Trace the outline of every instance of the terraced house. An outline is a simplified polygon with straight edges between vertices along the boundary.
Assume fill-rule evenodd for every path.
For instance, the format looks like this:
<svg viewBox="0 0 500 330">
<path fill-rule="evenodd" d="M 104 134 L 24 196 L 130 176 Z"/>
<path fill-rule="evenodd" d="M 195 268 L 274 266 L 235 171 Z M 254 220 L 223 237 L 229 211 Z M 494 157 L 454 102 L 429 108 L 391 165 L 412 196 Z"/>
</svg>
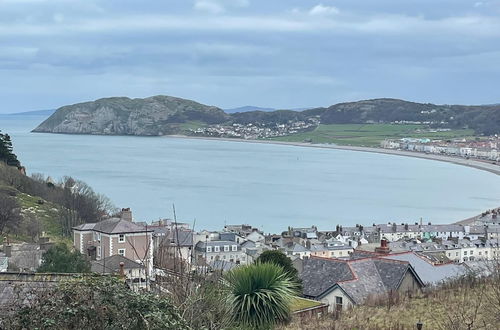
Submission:
<svg viewBox="0 0 500 330">
<path fill-rule="evenodd" d="M 247 258 L 246 254 L 242 249 L 240 244 L 236 242 L 232 241 L 224 241 L 214 241 L 198 242 L 195 247 L 196 258 L 198 262 L 203 260 L 207 263 L 214 261 L 223 261 L 238 264 L 247 264 Z"/>
</svg>

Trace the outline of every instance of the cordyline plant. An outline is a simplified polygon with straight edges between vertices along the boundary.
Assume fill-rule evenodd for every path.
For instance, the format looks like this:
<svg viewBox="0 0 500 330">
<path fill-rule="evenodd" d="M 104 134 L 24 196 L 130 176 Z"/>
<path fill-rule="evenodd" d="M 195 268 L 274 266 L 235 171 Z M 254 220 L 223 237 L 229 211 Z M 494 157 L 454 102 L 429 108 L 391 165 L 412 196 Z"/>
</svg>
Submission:
<svg viewBox="0 0 500 330">
<path fill-rule="evenodd" d="M 63 282 L 54 287 L 33 290 L 28 306 L 26 301 L 20 302 L 21 306 L 13 306 L 14 313 L 4 318 L 0 318 L 3 322 L 2 326 L 7 329 L 147 329 L 162 329 L 183 330 L 189 328 L 169 299 L 148 292 L 138 293 L 127 288 L 123 282 L 114 277 L 92 276 L 84 276 Z"/>
<path fill-rule="evenodd" d="M 225 275 L 225 279 L 228 290 L 228 305 L 231 310 L 232 323 L 239 328 L 248 329 L 272 329 L 275 325 L 288 322 L 290 318 L 290 305 L 295 295 L 297 285 L 283 268 L 273 263 L 257 263 L 249 265 L 243 266 L 234 269 Z"/>
</svg>

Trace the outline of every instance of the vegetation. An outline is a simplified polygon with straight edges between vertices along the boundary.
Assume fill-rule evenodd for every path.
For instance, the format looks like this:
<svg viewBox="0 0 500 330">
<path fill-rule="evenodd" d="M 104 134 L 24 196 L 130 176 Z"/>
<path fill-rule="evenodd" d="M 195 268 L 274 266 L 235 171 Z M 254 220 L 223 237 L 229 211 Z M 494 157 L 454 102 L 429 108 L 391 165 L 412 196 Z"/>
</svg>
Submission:
<svg viewBox="0 0 500 330">
<path fill-rule="evenodd" d="M 189 328 L 169 299 L 165 297 L 146 292 L 137 293 L 127 288 L 123 282 L 113 277 L 91 276 L 85 276 L 62 282 L 56 287 L 34 291 L 28 305 L 23 302 L 19 302 L 19 306 L 12 306 L 13 314 L 0 316 L 4 328 L 9 329 L 125 329 L 159 329 L 181 330 Z"/>
<path fill-rule="evenodd" d="M 53 246 L 42 255 L 42 263 L 36 272 L 45 273 L 86 273 L 90 272 L 90 262 L 81 254 L 75 250 L 71 251 L 65 243 L 60 243 Z"/>
<path fill-rule="evenodd" d="M 343 311 L 337 320 L 335 315 L 329 315 L 321 319 L 294 320 L 291 324 L 282 328 L 288 330 L 297 330 L 307 328 L 312 328 L 320 330 L 345 329 L 415 329 L 417 322 L 422 321 L 423 329 L 458 330 L 483 329 L 496 329 L 500 323 L 500 273 L 497 268 L 493 275 L 487 278 L 478 278 L 472 275 L 468 275 L 435 288 L 431 288 L 424 292 L 415 296 L 394 298 L 389 295 L 381 299 L 362 306 L 358 306 L 351 310 Z"/>
<path fill-rule="evenodd" d="M 290 319 L 290 307 L 296 291 L 296 285 L 289 277 L 288 273 L 281 267 L 273 263 L 257 263 L 253 264 L 237 267 L 226 274 L 225 279 L 227 282 L 229 292 L 228 297 L 228 304 L 231 309 L 231 316 L 233 323 L 242 328 L 259 329 L 272 329 L 276 324 L 285 323 Z"/>
<path fill-rule="evenodd" d="M 473 135 L 474 131 L 470 129 L 456 129 L 448 131 L 430 132 L 428 127 L 424 125 L 407 125 L 385 124 L 336 124 L 326 125 L 322 124 L 312 131 L 294 134 L 287 136 L 275 138 L 272 140 L 294 142 L 331 143 L 342 145 L 367 146 L 379 146 L 382 140 L 390 138 L 397 139 L 405 137 L 440 139 L 450 139 L 460 137 L 469 137 Z"/>
<path fill-rule="evenodd" d="M 293 312 L 302 310 L 315 307 L 322 305 L 322 303 L 317 301 L 312 300 L 298 297 L 297 297 L 293 299 L 291 306 L 291 311 Z"/>
<path fill-rule="evenodd" d="M 104 215 L 115 213 L 115 208 L 105 196 L 96 193 L 84 182 L 65 176 L 60 182 L 56 183 L 42 175 L 36 173 L 31 177 L 27 176 L 14 167 L 0 163 L 0 195 L 9 194 L 7 196 L 15 198 L 24 221 L 18 222 L 16 226 L 8 226 L 6 233 L 21 236 L 32 236 L 33 233 L 27 232 L 27 228 L 37 229 L 32 226 L 27 226 L 29 221 L 38 221 L 38 232 L 44 231 L 53 237 L 58 236 L 69 237 L 73 227 L 83 223 L 99 221 Z"/>
<path fill-rule="evenodd" d="M 65 176 L 60 182 L 56 183 L 51 179 L 40 174 L 35 174 L 31 177 L 25 175 L 12 149 L 12 143 L 10 137 L 6 134 L 0 134 L 0 234 L 6 234 L 13 235 L 22 240 L 30 239 L 33 241 L 44 231 L 53 238 L 70 236 L 73 227 L 82 223 L 99 221 L 103 216 L 114 213 L 115 208 L 105 196 L 96 193 L 88 185 L 81 181 Z"/>
<path fill-rule="evenodd" d="M 324 125 L 377 124 L 387 124 L 399 122 L 425 123 L 431 127 L 449 128 L 456 130 L 470 129 L 475 135 L 491 135 L 500 133 L 500 105 L 470 106 L 423 104 L 394 99 L 377 99 L 336 104 L 326 108 L 318 108 L 302 111 L 283 110 L 271 111 L 255 111 L 227 114 L 223 110 L 188 100 L 167 96 L 156 96 L 144 99 L 109 98 L 62 107 L 34 130 L 38 132 L 47 132 L 93 134 L 150 135 L 160 135 L 186 133 L 186 129 L 195 128 L 216 124 L 256 124 L 268 127 L 316 118 Z M 105 108 L 114 124 L 111 131 L 103 128 L 110 125 L 102 125 L 94 114 Z M 354 135 L 354 141 L 340 141 L 340 143 L 358 145 L 372 145 L 373 141 L 362 141 L 363 136 Z M 76 122 L 73 118 L 79 118 L 78 113 L 85 114 L 88 120 Z"/>
<path fill-rule="evenodd" d="M 262 253 L 256 260 L 257 263 L 273 263 L 283 268 L 283 269 L 288 275 L 292 281 L 296 283 L 297 287 L 297 291 L 300 292 L 302 287 L 301 286 L 301 281 L 299 277 L 297 269 L 293 265 L 291 259 L 287 256 L 280 250 L 267 250 Z"/>
<path fill-rule="evenodd" d="M 11 139 L 9 135 L 7 134 L 2 134 L 0 130 L 0 162 L 3 162 L 10 166 L 20 167 L 21 165 L 19 161 L 13 151 L 13 147 Z"/>
<path fill-rule="evenodd" d="M 444 127 L 456 129 L 468 128 L 474 130 L 476 135 L 491 135 L 500 133 L 500 105 L 480 106 L 440 105 L 418 103 L 395 99 L 388 99 L 386 98 L 336 104 L 329 107 L 309 110 L 303 112 L 309 115 L 319 115 L 323 124 L 352 124 L 375 123 L 391 123 L 397 121 L 430 122 L 433 127 Z"/>
</svg>

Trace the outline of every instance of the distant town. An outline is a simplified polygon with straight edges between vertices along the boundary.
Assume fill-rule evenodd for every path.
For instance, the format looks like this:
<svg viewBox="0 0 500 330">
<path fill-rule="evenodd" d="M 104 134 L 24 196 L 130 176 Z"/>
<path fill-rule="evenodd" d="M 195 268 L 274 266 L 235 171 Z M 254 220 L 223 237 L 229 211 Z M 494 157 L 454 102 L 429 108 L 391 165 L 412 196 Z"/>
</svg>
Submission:
<svg viewBox="0 0 500 330">
<path fill-rule="evenodd" d="M 426 138 L 418 138 L 387 139 L 381 142 L 381 148 L 411 151 L 451 156 L 457 156 L 465 158 L 471 158 L 496 162 L 500 162 L 500 138 L 497 136 L 489 136 L 491 137 L 479 138 L 440 140 L 433 140 Z"/>
<path fill-rule="evenodd" d="M 290 121 L 284 124 L 254 124 L 250 123 L 245 125 L 245 124 L 220 125 L 220 124 L 189 130 L 189 134 L 196 136 L 213 137 L 230 138 L 253 139 L 262 139 L 276 137 L 285 136 L 312 129 L 319 125 L 319 119 L 315 118 L 310 118 L 304 121 Z"/>
</svg>

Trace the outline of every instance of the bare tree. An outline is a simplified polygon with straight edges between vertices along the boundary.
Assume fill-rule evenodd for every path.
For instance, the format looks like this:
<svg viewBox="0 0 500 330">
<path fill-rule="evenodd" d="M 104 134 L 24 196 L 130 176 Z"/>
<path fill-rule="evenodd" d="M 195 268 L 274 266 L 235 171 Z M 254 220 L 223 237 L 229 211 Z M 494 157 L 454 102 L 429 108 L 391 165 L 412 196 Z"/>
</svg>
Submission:
<svg viewBox="0 0 500 330">
<path fill-rule="evenodd" d="M 0 234 L 2 234 L 6 228 L 17 229 L 22 219 L 20 212 L 20 208 L 18 204 L 15 199 L 4 194 L 0 194 Z"/>
</svg>

